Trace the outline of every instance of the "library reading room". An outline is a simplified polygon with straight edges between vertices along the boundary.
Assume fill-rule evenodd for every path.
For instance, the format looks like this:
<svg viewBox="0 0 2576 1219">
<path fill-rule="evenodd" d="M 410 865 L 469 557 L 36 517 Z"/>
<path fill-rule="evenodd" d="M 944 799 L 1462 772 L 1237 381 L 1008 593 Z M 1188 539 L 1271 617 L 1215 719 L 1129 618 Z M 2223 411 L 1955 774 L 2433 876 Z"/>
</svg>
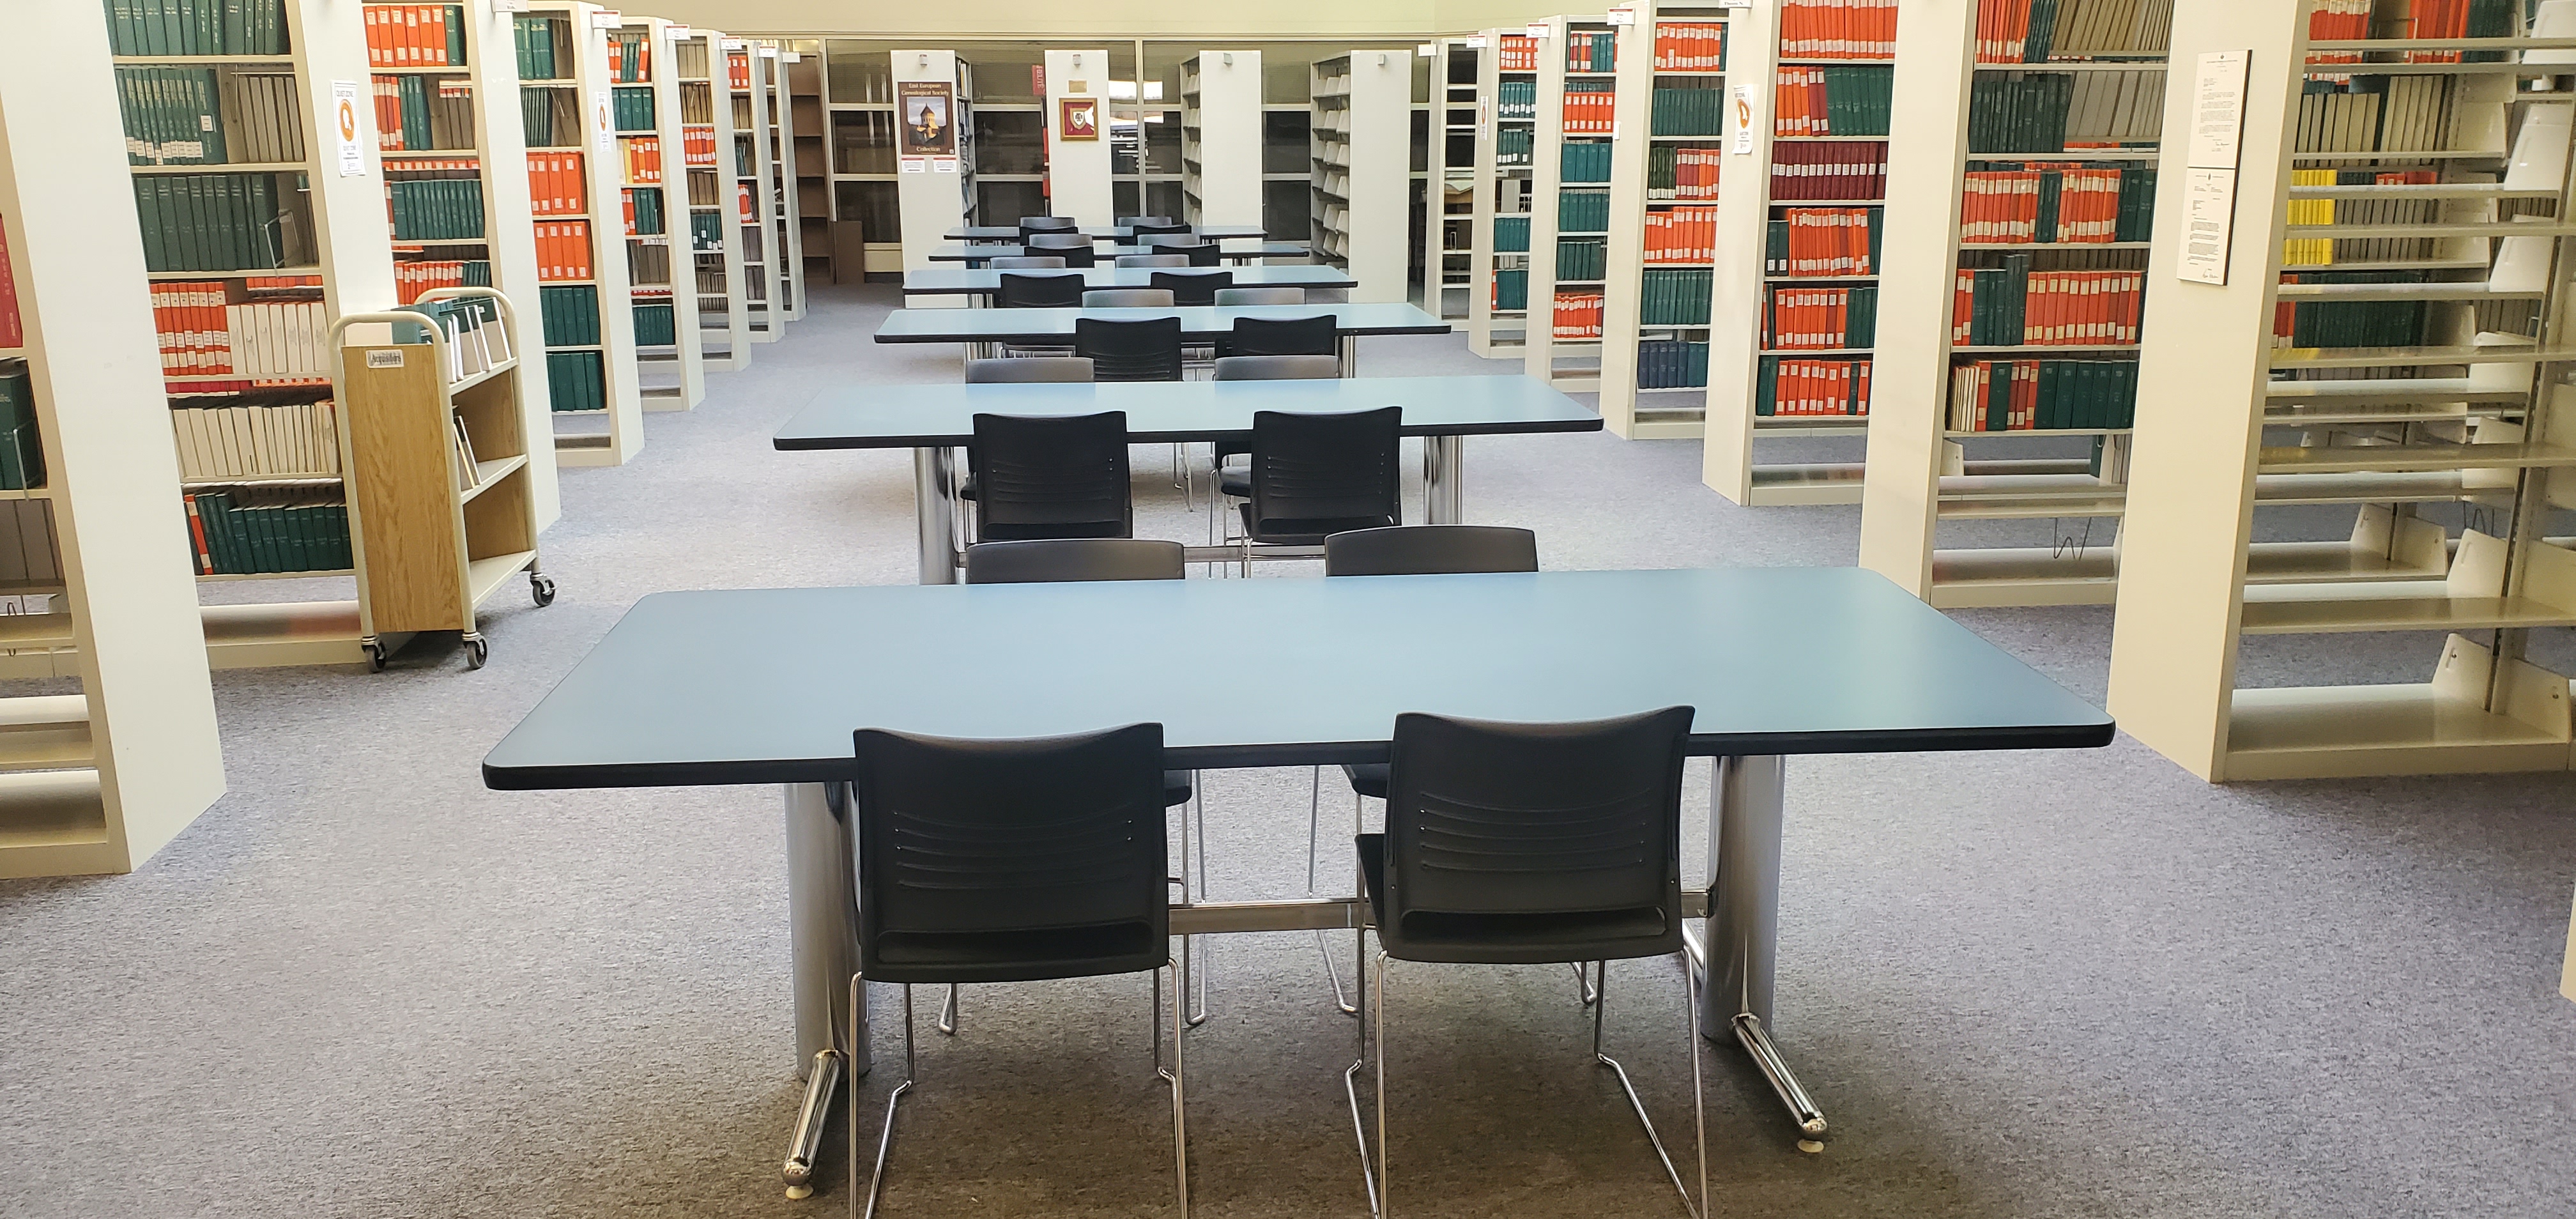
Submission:
<svg viewBox="0 0 2576 1219">
<path fill-rule="evenodd" d="M 2568 1219 L 2576 1190 L 2576 0 L 1635 0 L 1569 13 L 1555 0 L 955 0 L 8 0 L 0 5 L 0 1214 L 15 1219 L 642 1219 L 1314 1219 Z"/>
</svg>

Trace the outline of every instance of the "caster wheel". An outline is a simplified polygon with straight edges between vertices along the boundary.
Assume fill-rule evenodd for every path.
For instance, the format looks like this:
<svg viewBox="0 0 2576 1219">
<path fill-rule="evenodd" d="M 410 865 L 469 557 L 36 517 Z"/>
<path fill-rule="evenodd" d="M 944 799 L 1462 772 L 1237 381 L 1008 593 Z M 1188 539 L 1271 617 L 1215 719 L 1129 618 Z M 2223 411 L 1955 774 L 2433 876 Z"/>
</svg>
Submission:
<svg viewBox="0 0 2576 1219">
<path fill-rule="evenodd" d="M 367 657 L 371 672 L 381 673 L 385 670 L 388 660 L 387 654 L 379 644 L 368 642 L 361 645 Z"/>
<path fill-rule="evenodd" d="M 543 607 L 551 605 L 556 600 L 557 588 L 555 583 L 551 578 L 531 572 L 530 577 L 530 584 L 532 600 L 536 606 Z"/>
<path fill-rule="evenodd" d="M 488 642 L 483 637 L 467 637 L 465 644 L 469 669 L 479 670 L 485 666 L 488 660 L 489 652 Z"/>
</svg>

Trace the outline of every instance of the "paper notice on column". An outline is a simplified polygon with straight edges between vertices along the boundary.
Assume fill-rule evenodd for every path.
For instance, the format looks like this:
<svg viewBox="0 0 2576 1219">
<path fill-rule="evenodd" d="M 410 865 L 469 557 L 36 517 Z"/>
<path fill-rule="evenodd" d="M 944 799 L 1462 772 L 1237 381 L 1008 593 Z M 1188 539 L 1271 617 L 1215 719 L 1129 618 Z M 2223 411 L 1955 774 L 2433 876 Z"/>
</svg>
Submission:
<svg viewBox="0 0 2576 1219">
<path fill-rule="evenodd" d="M 2186 236 L 2177 271 L 2179 280 L 2218 286 L 2226 285 L 2235 198 L 2236 171 L 2231 169 L 2191 169 L 2185 169 Z"/>
<path fill-rule="evenodd" d="M 340 176 L 363 176 L 366 172 L 359 99 L 361 86 L 355 81 L 333 80 L 331 86 Z"/>
<path fill-rule="evenodd" d="M 2208 51 L 2197 56 L 2185 172 L 2186 235 L 2176 275 L 2183 281 L 2222 287 L 2227 283 L 2238 165 L 2240 156 L 2249 50 Z"/>
<path fill-rule="evenodd" d="M 1755 141 L 1752 123 L 1754 94 L 1752 85 L 1739 84 L 1733 87 L 1728 110 L 1728 119 L 1731 142 L 1729 151 L 1736 156 L 1753 153 Z"/>
</svg>

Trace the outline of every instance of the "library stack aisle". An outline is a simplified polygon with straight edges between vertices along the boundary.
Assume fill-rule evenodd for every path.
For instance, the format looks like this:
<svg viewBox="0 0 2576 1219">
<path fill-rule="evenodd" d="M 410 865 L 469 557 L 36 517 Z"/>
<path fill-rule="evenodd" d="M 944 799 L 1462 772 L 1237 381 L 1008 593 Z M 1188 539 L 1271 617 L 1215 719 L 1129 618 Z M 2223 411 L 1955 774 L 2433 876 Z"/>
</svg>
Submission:
<svg viewBox="0 0 2576 1219">
<path fill-rule="evenodd" d="M 2576 75 L 2576 38 L 2462 37 L 2464 31 L 2381 21 L 2378 40 L 2335 26 L 2336 12 L 2187 0 L 2176 5 L 2156 235 L 2150 262 L 2158 315 L 2145 340 L 2108 701 L 2125 730 L 2207 780 L 2568 769 L 2571 755 L 2569 679 L 2530 658 L 2533 628 L 2576 626 L 2576 551 L 2562 526 L 2576 452 L 2564 295 L 2570 270 L 2570 78 Z M 2350 674 L 2314 672 L 2312 684 L 2239 687 L 2238 664 L 2250 636 L 2414 632 L 2425 663 L 2392 684 L 2349 684 Z M 2284 505 L 2353 505 L 2349 536 L 2295 537 L 2307 515 Z M 2574 15 L 2550 2 L 2544 20 Z"/>
<path fill-rule="evenodd" d="M 60 569 L 43 590 L 27 580 L 0 593 L 51 600 L 49 609 L 0 616 L 0 646 L 80 683 L 77 694 L 0 699 L 0 877 L 128 872 L 173 838 L 224 791 L 224 776 L 183 514 L 171 489 L 178 481 L 140 236 L 126 209 L 100 203 L 128 193 L 119 105 L 100 5 L 28 5 L 0 46 L 0 393 L 11 397 L 15 452 L 38 454 L 25 488 L 0 492 L 17 518 L 40 526 L 35 542 Z"/>
</svg>

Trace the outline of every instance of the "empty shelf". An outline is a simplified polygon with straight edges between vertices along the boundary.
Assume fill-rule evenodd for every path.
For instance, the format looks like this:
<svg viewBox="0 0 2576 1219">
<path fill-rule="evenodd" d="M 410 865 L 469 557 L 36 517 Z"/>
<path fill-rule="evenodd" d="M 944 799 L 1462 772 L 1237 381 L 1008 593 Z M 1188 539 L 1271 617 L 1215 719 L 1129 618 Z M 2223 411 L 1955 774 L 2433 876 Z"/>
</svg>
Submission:
<svg viewBox="0 0 2576 1219">
<path fill-rule="evenodd" d="M 87 698 L 83 694 L 0 698 L 0 771 L 37 771 L 90 766 L 94 760 Z"/>
<path fill-rule="evenodd" d="M 2452 469 L 2504 469 L 2576 465 L 2576 448 L 2517 442 L 2504 443 L 2368 445 L 2262 448 L 2258 455 L 2258 473 L 2304 472 L 2331 473 L 2374 471 L 2395 472 L 2425 472 Z"/>
<path fill-rule="evenodd" d="M 2444 693 L 2432 684 L 2242 689 L 2233 694 L 2222 775 L 2230 780 L 2564 769 L 2569 763 L 2570 743 L 2562 737 Z"/>
<path fill-rule="evenodd" d="M 2457 403 L 2520 404 L 2528 398 L 2528 390 L 2520 387 L 2487 387 L 2474 385 L 2466 378 L 2371 378 L 2343 380 L 2272 380 L 2265 385 L 2265 400 L 2269 408 L 2298 403 L 2329 404 L 2346 407 L 2376 404 Z"/>
<path fill-rule="evenodd" d="M 1864 467 L 1858 463 L 1756 465 L 1752 470 L 1752 483 L 1748 503 L 1755 506 L 1843 504 L 1857 503 L 1860 499 Z"/>
</svg>

